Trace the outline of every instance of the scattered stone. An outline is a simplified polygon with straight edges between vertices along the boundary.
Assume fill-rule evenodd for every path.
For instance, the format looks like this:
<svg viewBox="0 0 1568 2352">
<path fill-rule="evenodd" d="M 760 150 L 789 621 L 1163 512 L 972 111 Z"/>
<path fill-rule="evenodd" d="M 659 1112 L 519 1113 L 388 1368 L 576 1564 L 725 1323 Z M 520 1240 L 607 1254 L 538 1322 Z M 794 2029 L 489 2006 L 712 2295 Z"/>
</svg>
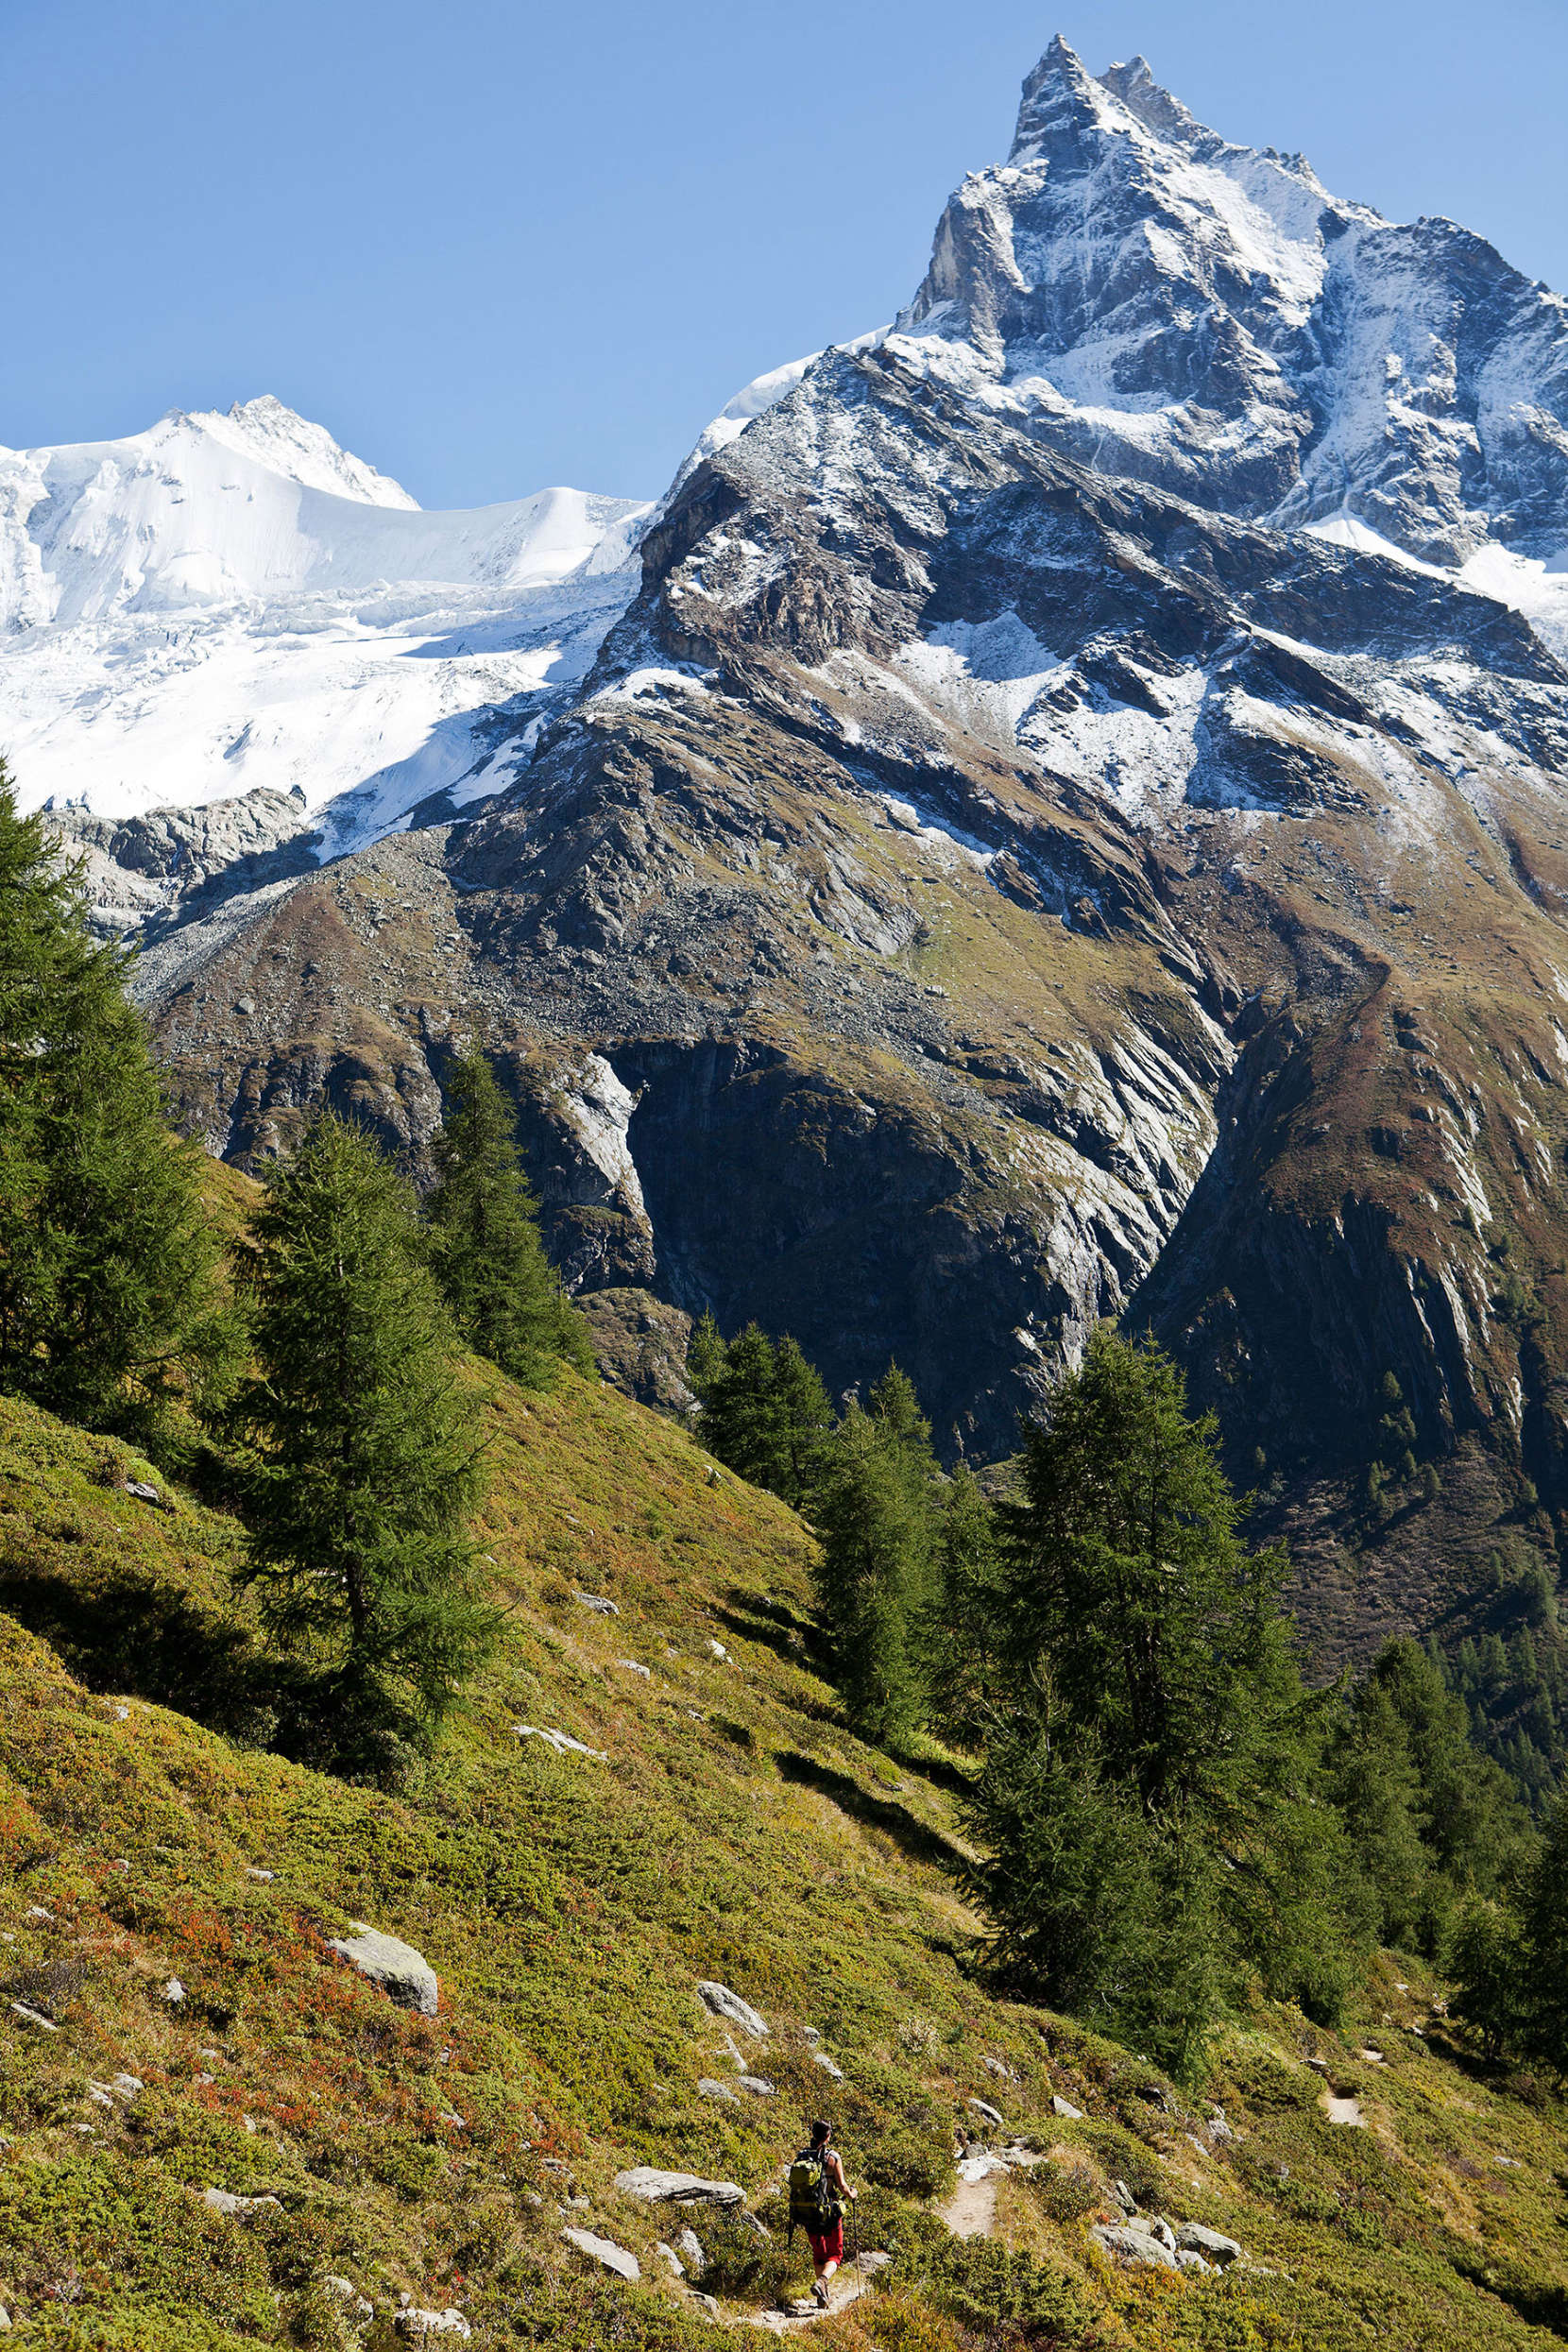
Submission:
<svg viewBox="0 0 1568 2352">
<path fill-rule="evenodd" d="M 161 1506 L 162 1498 L 159 1490 L 146 1483 L 127 1478 L 124 1490 L 129 1495 L 155 1507 Z"/>
<path fill-rule="evenodd" d="M 525 1724 L 516 1724 L 512 1729 L 520 1738 L 538 1738 L 559 1754 L 573 1753 L 598 1761 L 608 1761 L 607 1752 L 593 1749 L 586 1744 L 555 1729 L 547 1729 Z"/>
<path fill-rule="evenodd" d="M 869 2251 L 859 2254 L 855 2258 L 854 2266 L 866 2275 L 872 2275 L 890 2265 L 893 2257 L 887 2251 Z"/>
<path fill-rule="evenodd" d="M 810 2026 L 803 2026 L 801 2030 L 802 2037 L 809 2043 L 814 2044 L 820 2041 L 821 2037 L 820 2030 Z"/>
<path fill-rule="evenodd" d="M 274 1882 L 275 1874 L 272 1870 L 247 1865 L 245 1874 L 249 1879 L 256 1882 L 269 1883 Z"/>
<path fill-rule="evenodd" d="M 1137 2210 L 1137 2204 L 1129 2186 L 1123 2180 L 1116 2179 L 1113 2183 L 1113 2192 L 1127 2215 L 1134 2215 Z"/>
<path fill-rule="evenodd" d="M 970 2097 L 967 2102 L 968 2106 L 988 2122 L 998 2127 L 1003 2125 L 1004 2119 L 1000 2112 L 984 2100 L 978 2097 Z"/>
<path fill-rule="evenodd" d="M 43 1906 L 37 1904 L 29 1905 L 24 1917 L 30 1922 L 41 1923 L 53 1923 L 54 1915 Z"/>
<path fill-rule="evenodd" d="M 558 2209 L 564 2213 L 576 2210 L 591 2210 L 591 2200 L 585 2194 L 575 2194 L 569 2197 L 559 2205 Z"/>
<path fill-rule="evenodd" d="M 711 2179 L 678 2171 L 667 2171 L 643 2166 L 618 2173 L 614 2185 L 624 2194 L 647 2205 L 668 2203 L 683 2207 L 738 2207 L 745 2204 L 745 2190 L 733 2182 Z M 682 2245 L 690 2231 L 682 2234 Z"/>
<path fill-rule="evenodd" d="M 0 2306 L 0 2332 L 9 2332 L 12 2325 L 9 2311 L 4 2306 Z"/>
<path fill-rule="evenodd" d="M 740 2102 L 735 2091 L 726 2084 L 714 2078 L 705 2077 L 699 2079 L 696 2088 L 699 2096 L 740 2105 Z"/>
<path fill-rule="evenodd" d="M 998 2079 L 1013 2082 L 1017 2080 L 1016 2071 L 1003 2061 L 991 2055 L 985 2055 L 981 2062 L 988 2072 Z"/>
<path fill-rule="evenodd" d="M 729 1654 L 725 1646 L 722 1642 L 710 1638 L 708 1645 L 709 1649 L 716 1659 L 730 1663 Z"/>
<path fill-rule="evenodd" d="M 1178 2248 L 1175 2258 L 1178 2268 L 1212 2275 L 1212 2266 L 1195 2250 Z"/>
<path fill-rule="evenodd" d="M 127 1721 L 129 1717 L 129 1708 L 124 1705 L 114 1705 L 112 1712 L 114 1721 Z"/>
<path fill-rule="evenodd" d="M 60 2030 L 57 2023 L 20 2001 L 12 2000 L 10 2003 L 11 2012 L 22 2021 L 39 2030 L 54 2034 Z"/>
<path fill-rule="evenodd" d="M 1357 2098 L 1351 2095 L 1338 2095 L 1325 2089 L 1324 2102 L 1328 2120 L 1333 2123 L 1355 2127 L 1365 2127 L 1365 2119 Z"/>
<path fill-rule="evenodd" d="M 454 2110 L 441 2111 L 438 2120 L 454 2128 L 467 2129 L 466 2119 Z"/>
<path fill-rule="evenodd" d="M 451 2335 L 466 2341 L 472 2335 L 468 2319 L 457 2309 L 451 2307 L 439 2312 L 409 2306 L 395 2314 L 394 2324 L 400 2332 L 413 2338 Z"/>
<path fill-rule="evenodd" d="M 1304 2061 L 1305 2065 L 1319 2072 L 1326 2075 L 1328 2069 L 1327 2062 L 1322 2058 L 1309 2055 Z"/>
<path fill-rule="evenodd" d="M 656 2254 L 676 2278 L 685 2278 L 686 2268 L 673 2247 L 660 2240 L 656 2245 Z"/>
<path fill-rule="evenodd" d="M 171 1976 L 162 1988 L 162 1997 L 170 2005 L 179 2005 L 185 1999 L 185 1990 L 179 1978 Z"/>
<path fill-rule="evenodd" d="M 727 1987 L 714 1980 L 698 1981 L 696 1990 L 710 2012 L 739 2026 L 754 2039 L 765 2038 L 770 2031 L 767 2024 L 758 2012 Z"/>
<path fill-rule="evenodd" d="M 1358 2054 L 1366 2062 L 1381 2065 L 1385 2063 L 1385 2054 L 1378 2050 L 1369 2047 L 1361 2049 Z"/>
<path fill-rule="evenodd" d="M 114 2104 L 112 2096 L 106 2085 L 89 2079 L 87 2096 L 91 2102 L 104 2107 L 112 2109 Z"/>
<path fill-rule="evenodd" d="M 692 2302 L 706 2312 L 708 2317 L 716 2321 L 722 2317 L 721 2307 L 717 2299 L 710 2294 L 693 2291 L 691 2297 Z"/>
<path fill-rule="evenodd" d="M 1228 2121 L 1222 2108 L 1216 2107 L 1211 2116 L 1209 2126 L 1211 2136 L 1216 2141 L 1234 2142 L 1236 2135 Z"/>
<path fill-rule="evenodd" d="M 328 2291 L 349 2306 L 353 2317 L 366 2321 L 374 2317 L 374 2308 L 371 2302 L 360 2293 L 346 2276 L 329 2274 L 323 2277 L 322 2284 Z"/>
<path fill-rule="evenodd" d="M 145 2087 L 141 2079 L 126 2071 L 120 2071 L 111 2078 L 111 2088 L 124 2099 L 132 2099 L 141 2093 Z"/>
<path fill-rule="evenodd" d="M 1090 2233 L 1093 2240 L 1107 2253 L 1125 2266 L 1175 2267 L 1175 2254 L 1146 2229 L 1124 2224 L 1095 2224 Z"/>
<path fill-rule="evenodd" d="M 1181 2224 L 1176 2232 L 1176 2243 L 1179 2250 L 1199 2253 L 1213 2266 L 1224 2267 L 1239 2258 L 1242 2251 L 1239 2241 L 1194 2222 Z"/>
<path fill-rule="evenodd" d="M 615 1662 L 619 1666 L 645 1679 L 651 1679 L 651 1668 L 639 1662 L 629 1659 L 622 1659 Z"/>
<path fill-rule="evenodd" d="M 281 2201 L 274 2195 L 240 2195 L 210 2186 L 203 2193 L 203 2202 L 213 2211 L 232 2218 L 245 2218 L 265 2207 L 281 2211 Z"/>
<path fill-rule="evenodd" d="M 243 1017 L 248 1018 L 254 1014 L 256 1008 L 254 999 L 248 996 L 242 996 L 234 1000 L 234 1011 Z"/>
<path fill-rule="evenodd" d="M 95 2128 L 91 2122 L 77 2122 L 72 2127 L 76 2132 L 83 2136 L 95 2137 Z"/>
<path fill-rule="evenodd" d="M 608 1617 L 618 1617 L 621 1613 L 618 1605 L 606 1597 L 577 1591 L 572 1596 L 579 1605 L 596 1614 Z"/>
<path fill-rule="evenodd" d="M 1052 2110 L 1054 2115 L 1062 2120 L 1074 2121 L 1083 2120 L 1083 2111 L 1059 2094 L 1052 2094 Z"/>
<path fill-rule="evenodd" d="M 810 2054 L 813 2062 L 835 2082 L 843 2082 L 844 2078 L 844 2071 L 831 2056 L 819 2050 L 812 2050 Z"/>
<path fill-rule="evenodd" d="M 699 2240 L 689 2224 L 678 2233 L 675 2243 L 692 2275 L 699 2275 L 707 2269 L 707 2257 Z"/>
<path fill-rule="evenodd" d="M 776 2095 L 775 2087 L 769 2079 L 743 2071 L 738 2078 L 739 2086 L 754 2096 L 761 2098 L 772 2098 Z"/>
<path fill-rule="evenodd" d="M 636 2256 L 609 2241 L 585 2229 L 570 2227 L 562 2232 L 564 2239 L 588 2257 L 628 2283 L 639 2283 L 642 2275 Z"/>
<path fill-rule="evenodd" d="M 431 2018 L 438 2013 L 438 1981 L 435 1971 L 417 1949 L 394 1936 L 379 1932 L 361 1921 L 352 1921 L 350 1936 L 328 1939 L 328 1948 L 344 1957 L 363 1975 L 382 1987 L 394 2003 Z"/>
<path fill-rule="evenodd" d="M 1141 2222 L 1139 2225 L 1145 2228 L 1173 2255 L 1177 2249 L 1176 2237 L 1169 2224 L 1162 2217 L 1154 2216 Z"/>
</svg>

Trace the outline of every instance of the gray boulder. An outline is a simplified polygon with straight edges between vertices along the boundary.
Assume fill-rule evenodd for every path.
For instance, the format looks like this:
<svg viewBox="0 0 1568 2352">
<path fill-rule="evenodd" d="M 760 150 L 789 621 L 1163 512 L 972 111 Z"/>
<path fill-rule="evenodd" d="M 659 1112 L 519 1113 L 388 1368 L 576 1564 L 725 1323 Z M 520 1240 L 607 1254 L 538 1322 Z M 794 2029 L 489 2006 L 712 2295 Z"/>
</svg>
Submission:
<svg viewBox="0 0 1568 2352">
<path fill-rule="evenodd" d="M 776 2095 L 775 2085 L 768 2079 L 743 2071 L 737 2077 L 740 2087 L 754 2096 L 763 2098 L 771 2098 Z"/>
<path fill-rule="evenodd" d="M 707 2178 L 683 2172 L 638 2166 L 616 2174 L 616 2187 L 624 2194 L 646 2204 L 672 2204 L 686 2207 L 738 2207 L 745 2203 L 745 2190 L 736 2183 Z"/>
<path fill-rule="evenodd" d="M 844 2078 L 843 2070 L 832 2057 L 819 2049 L 811 2049 L 810 2055 L 813 2062 L 835 2082 L 843 2082 Z"/>
<path fill-rule="evenodd" d="M 675 2243 L 692 2276 L 700 2276 L 707 2266 L 706 2254 L 693 2229 L 689 2224 L 678 2233 Z"/>
<path fill-rule="evenodd" d="M 968 2106 L 977 2113 L 985 2121 L 997 2126 L 1002 2126 L 1004 2120 L 1002 2114 L 993 2105 L 984 2100 L 978 2097 L 971 2097 L 967 2103 Z"/>
<path fill-rule="evenodd" d="M 609 1598 L 579 1591 L 574 1593 L 573 1597 L 578 1604 L 594 1613 L 608 1617 L 618 1617 L 621 1613 L 617 1604 Z"/>
<path fill-rule="evenodd" d="M 359 1972 L 381 1986 L 396 2004 L 415 2010 L 427 2017 L 435 2017 L 438 2010 L 438 1981 L 435 1971 L 418 1950 L 400 1939 L 355 1921 L 349 1937 L 329 1939 L 329 1949 L 346 1958 Z"/>
<path fill-rule="evenodd" d="M 1239 2242 L 1219 2232 L 1192 2222 L 1181 2224 L 1175 2233 L 1178 2249 L 1198 2253 L 1211 2263 L 1223 2267 L 1238 2259 L 1243 2252 Z"/>
<path fill-rule="evenodd" d="M 769 2032 L 768 2025 L 758 2013 L 726 1986 L 713 1980 L 698 1981 L 696 1988 L 700 1998 L 711 2013 L 739 2027 L 754 2039 L 766 2038 Z"/>
<path fill-rule="evenodd" d="M 1176 2267 L 1175 2254 L 1147 2229 L 1125 2224 L 1096 2224 L 1090 2232 L 1092 2239 L 1116 2260 L 1127 2266 Z"/>
<path fill-rule="evenodd" d="M 563 2239 L 602 2267 L 630 2283 L 639 2283 L 641 2276 L 640 2267 L 636 2256 L 612 2241 L 586 2229 L 569 2226 L 562 2233 Z"/>
<path fill-rule="evenodd" d="M 416 2341 L 435 2336 L 452 2336 L 461 2341 L 469 2339 L 472 2331 L 469 2322 L 462 2312 L 452 2307 L 439 2311 L 407 2305 L 396 2314 L 394 2323 L 399 2332 Z"/>
<path fill-rule="evenodd" d="M 725 2082 L 710 2077 L 699 2078 L 696 2088 L 699 2096 L 729 2104 L 739 2105 L 740 2101 L 734 2089 Z"/>
<path fill-rule="evenodd" d="M 1060 2119 L 1073 2121 L 1082 2120 L 1083 2111 L 1079 2108 L 1060 2094 L 1052 2094 L 1052 2110 L 1054 2115 Z"/>
</svg>

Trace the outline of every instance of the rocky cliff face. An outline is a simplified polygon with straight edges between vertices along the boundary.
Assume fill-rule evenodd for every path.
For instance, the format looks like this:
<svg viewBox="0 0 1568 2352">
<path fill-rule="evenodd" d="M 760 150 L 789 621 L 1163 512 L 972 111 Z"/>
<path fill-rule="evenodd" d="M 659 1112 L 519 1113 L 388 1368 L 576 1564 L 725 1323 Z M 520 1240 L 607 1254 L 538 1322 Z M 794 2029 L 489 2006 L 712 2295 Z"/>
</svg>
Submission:
<svg viewBox="0 0 1568 2352">
<path fill-rule="evenodd" d="M 177 1086 L 214 1150 L 264 1159 L 323 1088 L 417 1154 L 435 1119 L 447 1042 L 479 1031 L 506 1062 L 562 1263 L 653 1341 L 702 1308 L 793 1330 L 841 1389 L 903 1361 L 949 1449 L 994 1457 L 1098 1315 L 1153 1321 L 1307 1561 L 1304 1603 L 1330 1655 L 1440 1611 L 1502 1518 L 1542 1546 L 1568 1494 L 1559 1320 L 1568 1136 L 1567 585 L 1551 562 L 1568 543 L 1568 313 L 1451 223 L 1394 227 L 1326 195 L 1302 159 L 1235 148 L 1194 122 L 1136 60 L 1095 81 L 1060 42 L 1029 77 L 1011 160 L 966 181 L 945 212 L 927 281 L 894 329 L 771 378 L 715 428 L 642 538 L 640 579 L 579 691 L 547 715 L 513 784 L 477 809 L 248 892 L 175 891 L 149 934 L 145 977 Z"/>
</svg>

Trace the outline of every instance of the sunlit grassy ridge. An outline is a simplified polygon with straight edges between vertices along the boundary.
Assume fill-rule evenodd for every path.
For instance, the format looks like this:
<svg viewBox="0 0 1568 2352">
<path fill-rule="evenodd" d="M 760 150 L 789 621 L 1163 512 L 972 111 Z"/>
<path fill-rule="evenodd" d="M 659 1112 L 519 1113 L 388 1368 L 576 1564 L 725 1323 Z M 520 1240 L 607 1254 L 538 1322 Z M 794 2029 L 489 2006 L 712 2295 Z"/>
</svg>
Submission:
<svg viewBox="0 0 1568 2352">
<path fill-rule="evenodd" d="M 230 1583 L 241 1530 L 116 1445 L 0 1404 L 0 2295 L 25 2342 L 181 2351 L 243 2343 L 389 2346 L 399 2296 L 463 2310 L 485 2343 L 682 2346 L 711 2341 L 711 2323 L 653 2253 L 688 2216 L 653 2217 L 615 2190 L 617 2171 L 645 2161 L 734 2178 L 766 2215 L 806 2114 L 831 2113 L 866 2198 L 861 2239 L 897 2246 L 889 2287 L 816 2331 L 830 2346 L 954 2352 L 961 2346 L 1545 2345 L 1568 2324 L 1559 2206 L 1568 2145 L 1554 2109 L 1488 2087 L 1450 2049 L 1423 1976 L 1389 1961 L 1343 2036 L 1273 2011 L 1236 2024 L 1202 2098 L 1071 2023 L 988 1999 L 963 1965 L 977 1926 L 954 1890 L 956 1765 L 885 1758 L 845 1729 L 807 1612 L 811 1541 L 783 1505 L 720 1474 L 687 1432 L 569 1372 L 551 1397 L 528 1397 L 486 1373 L 494 1483 L 483 1530 L 509 1622 L 498 1657 L 431 1764 L 411 1760 L 398 1794 L 346 1784 L 268 1751 L 271 1665 Z M 1118 2177 L 1150 2208 L 1228 2229 L 1260 2268 L 1202 2281 L 1112 2272 L 1087 2240 Z M 997 2241 L 958 2244 L 928 2209 L 949 2184 L 952 2131 L 979 2096 L 1055 2160 L 999 2183 Z M 442 1980 L 438 2019 L 401 2011 L 326 1948 L 354 1919 L 416 1943 Z M 725 2317 L 740 2318 L 785 2283 L 784 2251 L 703 2222 Z M 758 2006 L 774 2030 L 740 2053 L 778 2095 L 700 2096 L 700 2078 L 736 2085 L 736 2062 L 694 1986 L 712 1976 Z M 639 2255 L 642 2288 L 597 2279 L 560 2238 L 566 2224 L 595 2228 Z M 1310 2055 L 1364 2105 L 1366 2129 L 1330 2123 Z M 237 2220 L 202 2204 L 210 2187 L 280 2201 Z M 322 2281 L 344 2275 L 377 2309 L 367 2330 Z M 517 1725 L 562 1731 L 604 1755 L 556 1754 Z M 838 2087 L 813 2060 L 807 2027 L 845 2072 Z M 170 1509 L 130 1496 L 126 1477 L 157 1486 Z M 1055 2092 L 1085 2110 L 1079 2123 L 1053 2116 Z M 1216 2101 L 1237 2137 L 1215 2139 Z"/>
</svg>

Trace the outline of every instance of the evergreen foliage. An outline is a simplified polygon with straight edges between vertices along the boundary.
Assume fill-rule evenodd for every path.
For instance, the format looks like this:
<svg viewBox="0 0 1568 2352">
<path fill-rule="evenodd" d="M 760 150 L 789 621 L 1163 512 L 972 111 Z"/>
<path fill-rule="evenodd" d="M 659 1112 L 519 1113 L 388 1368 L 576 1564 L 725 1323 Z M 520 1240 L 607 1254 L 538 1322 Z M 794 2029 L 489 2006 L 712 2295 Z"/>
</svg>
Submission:
<svg viewBox="0 0 1568 2352">
<path fill-rule="evenodd" d="M 92 940 L 77 871 L 63 871 L 37 816 L 20 817 L 9 776 L 0 761 L 0 1384 L 87 1426 L 130 1434 L 156 1447 L 168 1437 L 168 1406 L 177 1393 L 213 1388 L 228 1367 L 232 1333 L 213 1287 L 218 1253 L 200 1199 L 196 1150 L 169 1134 L 143 1026 L 125 993 L 130 959 Z"/>
<path fill-rule="evenodd" d="M 446 1074 L 447 1116 L 432 1149 L 438 1180 L 426 1203 L 432 1261 L 459 1333 L 470 1346 L 525 1387 L 546 1389 L 562 1360 L 591 1372 L 595 1362 L 586 1324 L 563 1293 L 540 1240 L 536 1206 L 519 1162 L 509 1107 L 486 1054 L 475 1048 L 453 1061 Z"/>
<path fill-rule="evenodd" d="M 258 1587 L 268 1628 L 286 1639 L 310 1642 L 325 1656 L 335 1688 L 357 1719 L 407 1707 L 421 1726 L 436 1726 L 488 1649 L 498 1619 L 482 1595 L 476 1548 L 466 1529 L 483 1489 L 475 1404 L 457 1380 L 456 1336 L 426 1263 L 414 1196 L 362 1131 L 321 1110 L 296 1152 L 273 1176 L 240 1268 L 250 1303 L 255 1368 L 232 1404 L 228 1424 L 244 1445 L 248 1555 L 241 1581 Z"/>
<path fill-rule="evenodd" d="M 1436 1956 L 1442 1947 L 1456 1901 L 1468 1893 L 1493 1898 L 1508 1884 L 1527 1860 L 1533 1842 L 1527 1815 L 1501 1768 L 1474 1747 L 1463 1705 L 1448 1689 L 1434 1655 L 1411 1640 L 1389 1644 L 1351 1703 L 1335 1756 L 1334 1790 L 1366 1874 L 1377 1896 L 1380 1939 Z"/>
<path fill-rule="evenodd" d="M 924 1646 L 929 1662 L 930 1719 L 945 1738 L 974 1746 L 981 1742 L 1005 1688 L 1006 1673 L 1002 1646 L 1002 1562 L 994 1512 L 973 1472 L 961 1463 L 949 1482 L 937 1536 L 934 1606 L 926 1630 Z"/>
<path fill-rule="evenodd" d="M 814 1515 L 822 1548 L 817 1575 L 820 1607 L 832 1645 L 837 1677 L 858 1731 L 895 1747 L 907 1743 L 925 1719 L 928 1682 L 923 1638 L 930 1622 L 938 1541 L 937 1471 L 929 1430 L 909 1378 L 892 1364 L 862 1408 L 854 1401 L 818 1457 Z"/>
<path fill-rule="evenodd" d="M 1279 1553 L 1250 1553 L 1237 1535 L 1239 1508 L 1218 1464 L 1214 1423 L 1187 1419 L 1179 1373 L 1154 1344 L 1130 1345 L 1102 1327 L 1024 1447 L 1017 1500 L 1004 1509 L 1000 1645 L 1009 1696 L 997 1711 L 970 1815 L 985 1852 L 970 1881 L 991 1921 L 994 1971 L 1027 1996 L 1073 2007 L 1185 2071 L 1197 2062 L 1221 1999 L 1255 1970 L 1271 1989 L 1331 2015 L 1365 1934 L 1344 1833 L 1331 1807 L 1318 1803 L 1329 1710 L 1302 1686 L 1278 1596 L 1287 1565 Z"/>
<path fill-rule="evenodd" d="M 726 1345 L 710 1315 L 703 1317 L 694 1331 L 688 1349 L 687 1375 L 702 1406 L 701 1439 L 717 1458 L 748 1481 L 776 1493 L 795 1508 L 808 1508 L 812 1493 L 818 1450 L 833 1425 L 831 1406 L 821 1379 L 789 1334 L 775 1342 L 754 1321 Z"/>
</svg>

